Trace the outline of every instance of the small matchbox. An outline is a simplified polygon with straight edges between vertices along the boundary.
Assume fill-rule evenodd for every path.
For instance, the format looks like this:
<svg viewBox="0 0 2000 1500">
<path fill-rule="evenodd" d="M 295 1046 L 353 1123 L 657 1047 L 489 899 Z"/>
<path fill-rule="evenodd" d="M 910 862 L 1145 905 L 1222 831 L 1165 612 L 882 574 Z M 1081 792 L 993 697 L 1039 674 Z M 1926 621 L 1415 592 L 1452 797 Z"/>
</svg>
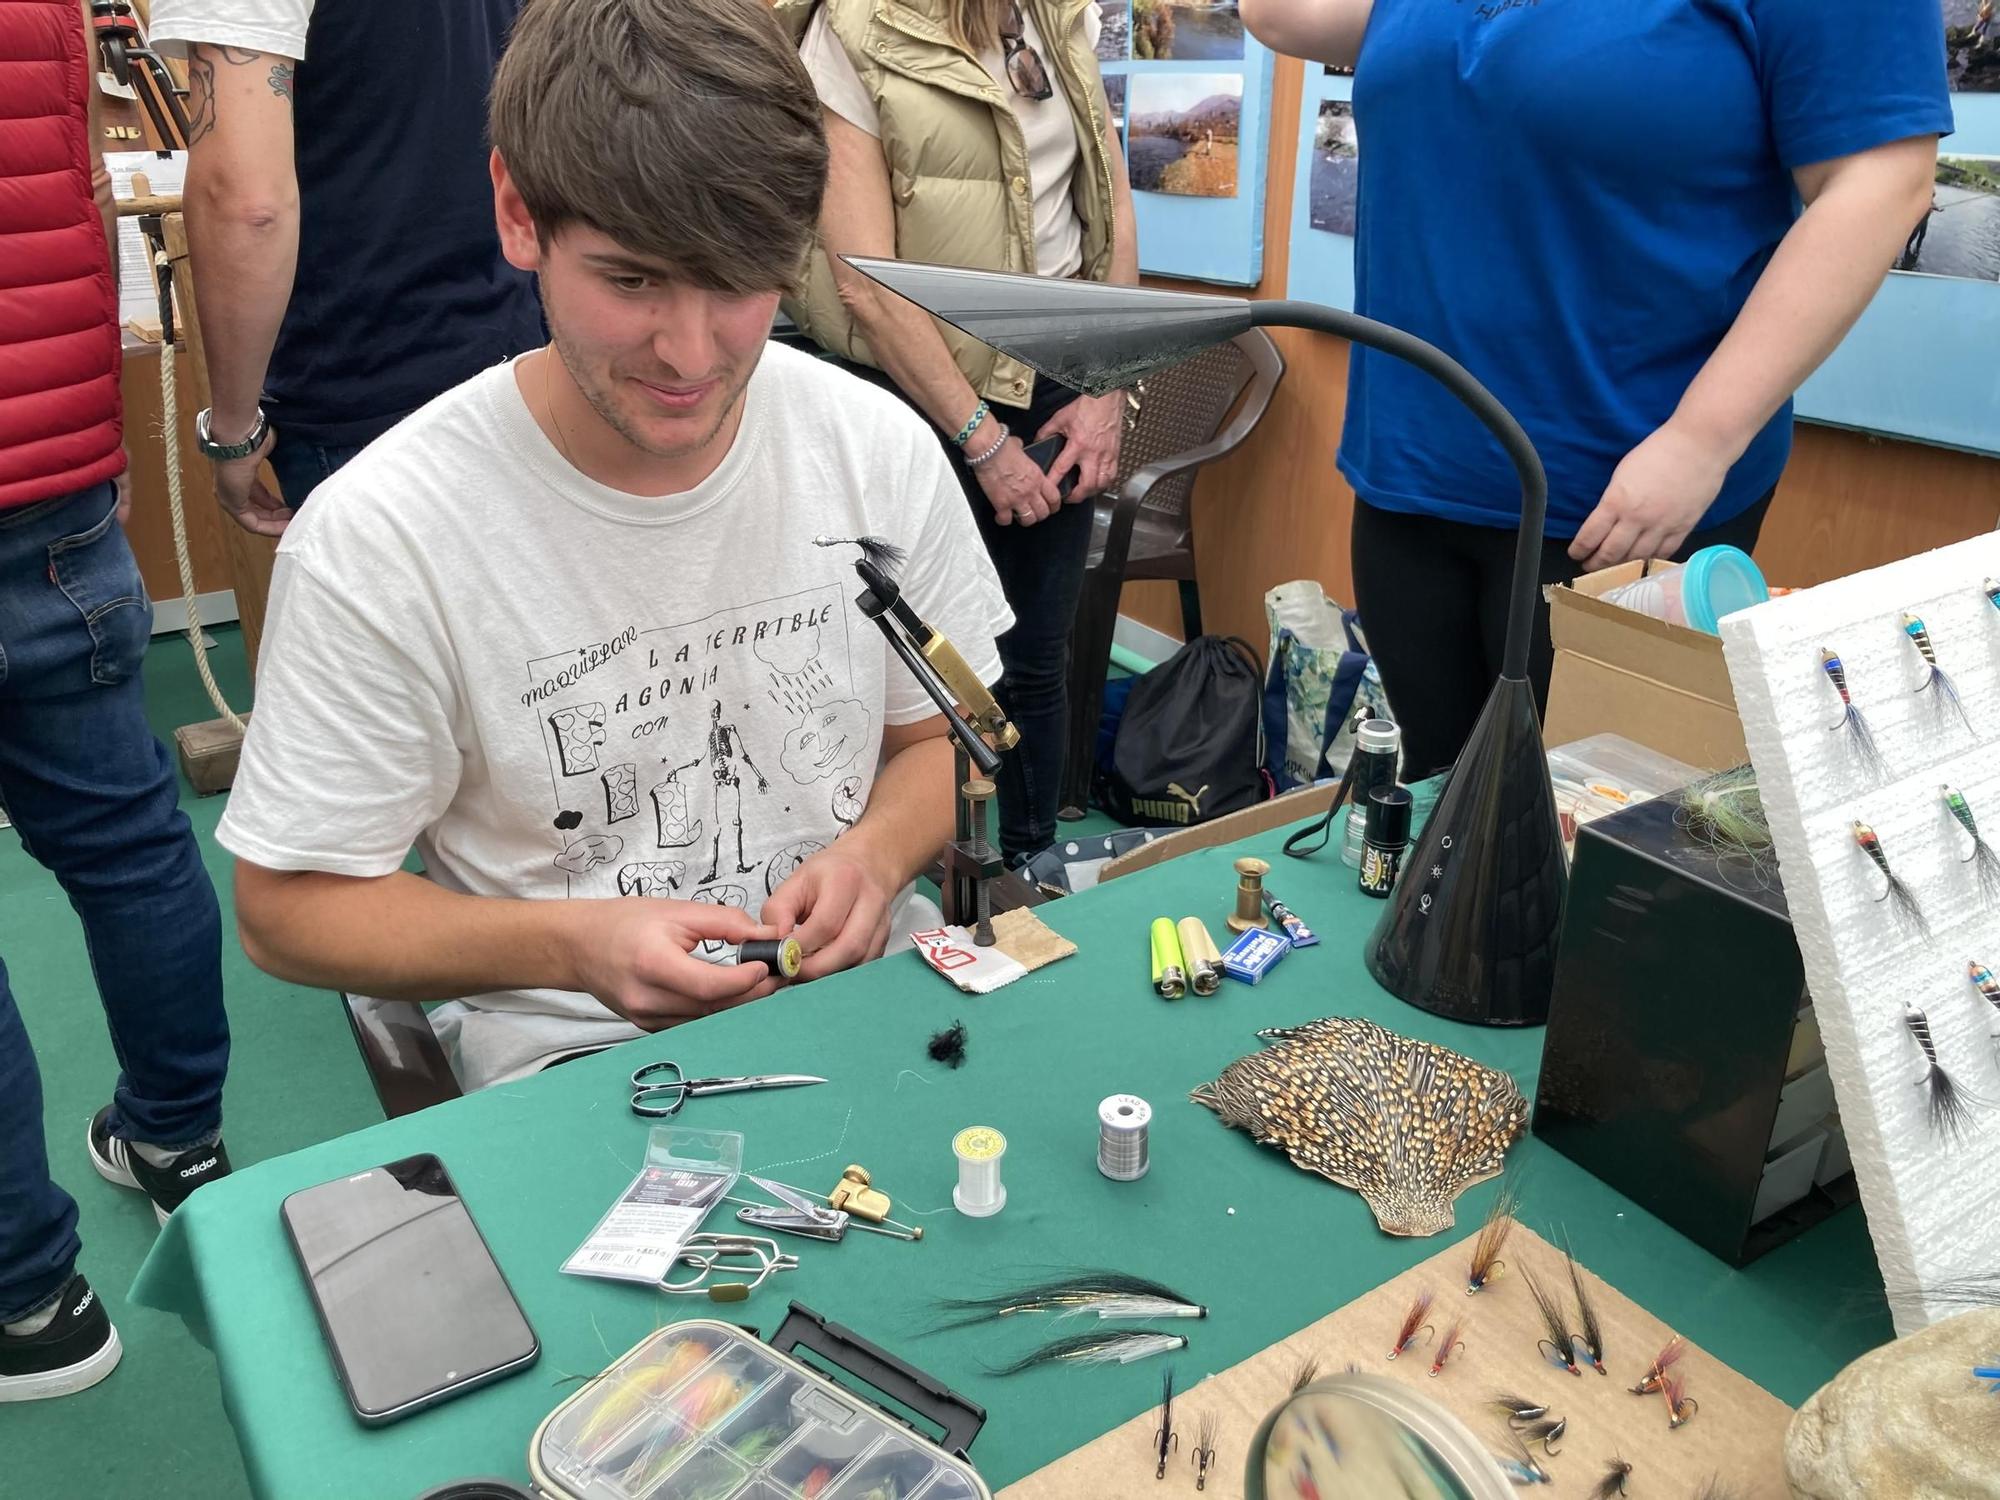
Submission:
<svg viewBox="0 0 2000 1500">
<path fill-rule="evenodd" d="M 1252 929 L 1241 934 L 1225 953 L 1222 960 L 1224 971 L 1232 977 L 1252 985 L 1257 984 L 1292 946 L 1283 936 L 1266 929 Z"/>
</svg>

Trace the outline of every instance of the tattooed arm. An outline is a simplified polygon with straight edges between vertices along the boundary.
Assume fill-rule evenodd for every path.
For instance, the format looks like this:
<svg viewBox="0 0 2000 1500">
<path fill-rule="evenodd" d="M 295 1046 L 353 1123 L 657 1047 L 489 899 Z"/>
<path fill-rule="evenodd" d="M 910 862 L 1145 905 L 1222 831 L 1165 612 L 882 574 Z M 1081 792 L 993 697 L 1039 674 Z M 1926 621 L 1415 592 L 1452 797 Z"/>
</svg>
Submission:
<svg viewBox="0 0 2000 1500">
<path fill-rule="evenodd" d="M 219 442 L 238 442 L 252 430 L 271 352 L 292 291 L 298 239 L 298 192 L 293 156 L 292 96 L 294 64 L 289 58 L 241 47 L 197 42 L 188 48 L 191 153 L 184 197 L 191 258 L 211 391 L 211 432 Z M 215 465 L 218 502 L 247 530 L 276 533 L 288 515 L 256 477 L 261 455 Z"/>
</svg>

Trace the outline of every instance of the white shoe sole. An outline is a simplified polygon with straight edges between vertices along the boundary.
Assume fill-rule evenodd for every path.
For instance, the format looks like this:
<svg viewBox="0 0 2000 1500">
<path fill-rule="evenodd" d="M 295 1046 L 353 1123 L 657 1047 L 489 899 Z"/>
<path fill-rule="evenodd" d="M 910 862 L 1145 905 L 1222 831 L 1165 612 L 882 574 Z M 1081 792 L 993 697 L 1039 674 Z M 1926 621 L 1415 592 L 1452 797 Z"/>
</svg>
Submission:
<svg viewBox="0 0 2000 1500">
<path fill-rule="evenodd" d="M 90 1122 L 86 1122 L 86 1152 L 96 1172 L 108 1182 L 143 1193 L 143 1189 L 128 1168 L 100 1153 L 93 1135 Z M 170 1214 L 156 1203 L 152 1203 L 158 1224 L 164 1227 Z"/>
<path fill-rule="evenodd" d="M 114 1327 L 105 1345 L 87 1359 L 75 1365 L 37 1375 L 0 1379 L 0 1403 L 21 1402 L 57 1398 L 83 1391 L 105 1379 L 117 1366 L 122 1356 L 122 1345 Z"/>
</svg>

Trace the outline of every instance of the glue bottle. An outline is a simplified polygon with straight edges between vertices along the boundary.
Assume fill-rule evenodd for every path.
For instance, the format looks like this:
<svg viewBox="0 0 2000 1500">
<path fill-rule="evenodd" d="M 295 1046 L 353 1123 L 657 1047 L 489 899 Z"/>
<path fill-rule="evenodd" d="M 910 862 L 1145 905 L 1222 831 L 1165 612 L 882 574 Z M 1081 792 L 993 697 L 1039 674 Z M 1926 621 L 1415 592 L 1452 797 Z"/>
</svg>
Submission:
<svg viewBox="0 0 2000 1500">
<path fill-rule="evenodd" d="M 1409 792 L 1400 785 L 1374 791 L 1368 804 L 1364 854 L 1358 878 L 1359 889 L 1365 894 L 1385 899 L 1392 893 L 1409 839 L 1412 800 Z"/>
</svg>

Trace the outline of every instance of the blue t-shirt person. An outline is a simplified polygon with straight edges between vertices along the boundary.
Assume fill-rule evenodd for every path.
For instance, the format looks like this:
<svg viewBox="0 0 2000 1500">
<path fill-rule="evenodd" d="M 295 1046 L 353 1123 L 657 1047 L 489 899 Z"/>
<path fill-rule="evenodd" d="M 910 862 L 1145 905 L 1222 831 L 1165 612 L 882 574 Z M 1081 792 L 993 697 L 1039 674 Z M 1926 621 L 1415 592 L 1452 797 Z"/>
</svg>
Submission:
<svg viewBox="0 0 2000 1500">
<path fill-rule="evenodd" d="M 1550 476 L 1548 536 L 1571 538 L 1598 503 L 1619 461 L 1665 421 L 1730 328 L 1798 211 L 1791 171 L 1905 138 L 1951 132 L 1937 0 L 1375 0 L 1356 73 L 1353 108 L 1362 145 L 1355 269 L 1358 310 L 1430 341 L 1461 360 L 1515 415 L 1535 441 Z M 1504 528 L 1519 521 L 1519 483 L 1496 443 L 1440 385 L 1391 357 L 1355 347 L 1340 467 L 1362 500 L 1381 509 Z M 1735 518 L 1774 487 L 1790 453 L 1791 409 L 1787 402 L 1736 462 L 1700 529 Z"/>
</svg>

